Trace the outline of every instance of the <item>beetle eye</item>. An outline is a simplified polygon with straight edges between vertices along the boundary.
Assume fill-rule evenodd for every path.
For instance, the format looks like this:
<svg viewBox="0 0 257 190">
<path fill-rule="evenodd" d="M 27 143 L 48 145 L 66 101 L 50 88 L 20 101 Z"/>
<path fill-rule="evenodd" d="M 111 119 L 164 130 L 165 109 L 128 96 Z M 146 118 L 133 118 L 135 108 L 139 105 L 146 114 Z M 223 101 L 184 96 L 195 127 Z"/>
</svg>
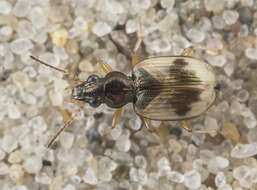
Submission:
<svg viewBox="0 0 257 190">
<path fill-rule="evenodd" d="M 88 102 L 91 107 L 95 107 L 95 108 L 101 105 L 101 101 L 94 99 L 95 100 L 91 100 Z"/>
<path fill-rule="evenodd" d="M 98 79 L 100 78 L 96 75 L 92 75 L 88 77 L 87 82 L 92 82 L 97 80 Z"/>
</svg>

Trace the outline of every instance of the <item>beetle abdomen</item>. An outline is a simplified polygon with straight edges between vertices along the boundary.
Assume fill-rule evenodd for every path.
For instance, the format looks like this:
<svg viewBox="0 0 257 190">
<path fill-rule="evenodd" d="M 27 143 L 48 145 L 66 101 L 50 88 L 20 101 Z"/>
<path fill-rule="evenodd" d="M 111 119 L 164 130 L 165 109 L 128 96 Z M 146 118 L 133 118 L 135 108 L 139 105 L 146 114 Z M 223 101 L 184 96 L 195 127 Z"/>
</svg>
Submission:
<svg viewBox="0 0 257 190">
<path fill-rule="evenodd" d="M 189 57 L 177 56 L 179 57 L 159 57 L 147 59 L 142 61 L 135 66 L 133 70 L 132 78 L 135 84 L 135 99 L 134 106 L 136 113 L 146 118 L 154 120 L 175 120 L 192 118 L 198 116 L 209 108 L 215 99 L 215 91 L 216 79 L 212 68 L 207 63 L 197 59 Z"/>
</svg>

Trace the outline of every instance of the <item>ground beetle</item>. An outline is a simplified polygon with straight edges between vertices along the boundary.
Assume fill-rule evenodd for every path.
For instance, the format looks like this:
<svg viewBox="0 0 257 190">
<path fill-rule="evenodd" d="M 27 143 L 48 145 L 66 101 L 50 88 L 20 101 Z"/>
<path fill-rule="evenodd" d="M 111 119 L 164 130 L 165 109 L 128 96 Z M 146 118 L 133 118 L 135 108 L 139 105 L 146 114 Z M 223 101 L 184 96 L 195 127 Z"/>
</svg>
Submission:
<svg viewBox="0 0 257 190">
<path fill-rule="evenodd" d="M 32 56 L 31 58 L 47 66 L 64 73 L 80 82 L 77 86 L 72 86 L 72 92 L 71 99 L 82 102 L 83 106 L 86 103 L 93 107 L 97 107 L 103 103 L 112 108 L 117 108 L 114 114 L 112 128 L 114 128 L 118 121 L 122 111 L 122 107 L 128 103 L 133 103 L 135 112 L 142 117 L 147 128 L 152 131 L 151 120 L 158 120 L 162 121 L 173 120 L 180 120 L 183 128 L 191 132 L 191 128 L 184 120 L 196 117 L 202 114 L 211 106 L 215 99 L 216 95 L 215 91 L 216 81 L 214 71 L 210 65 L 203 61 L 193 57 L 193 45 L 185 49 L 181 56 L 152 57 L 139 61 L 136 52 L 142 41 L 142 27 L 141 23 L 137 42 L 133 51 L 132 61 L 133 67 L 132 76 L 127 76 L 121 72 L 113 71 L 109 65 L 103 62 L 98 62 L 106 73 L 104 78 L 94 75 L 89 76 L 87 80 L 83 81 L 79 79 L 72 74 L 48 64 Z M 57 133 L 51 140 L 48 145 L 49 148 L 55 140 L 64 129 L 71 124 L 75 117 L 83 107 L 74 114 L 74 115 Z M 211 133 L 216 131 L 199 130 L 193 132 L 200 133 Z"/>
</svg>

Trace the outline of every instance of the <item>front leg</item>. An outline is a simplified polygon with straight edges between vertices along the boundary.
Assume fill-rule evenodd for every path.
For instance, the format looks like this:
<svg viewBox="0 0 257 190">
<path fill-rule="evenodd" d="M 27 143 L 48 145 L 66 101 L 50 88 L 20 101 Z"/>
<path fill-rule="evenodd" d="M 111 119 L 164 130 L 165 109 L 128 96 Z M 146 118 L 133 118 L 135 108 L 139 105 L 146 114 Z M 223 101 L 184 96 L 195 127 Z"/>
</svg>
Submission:
<svg viewBox="0 0 257 190">
<path fill-rule="evenodd" d="M 112 124 L 111 128 L 109 128 L 105 129 L 102 136 L 103 138 L 103 145 L 105 148 L 106 144 L 106 136 L 111 133 L 111 131 L 115 128 L 117 124 L 120 119 L 122 113 L 123 107 L 122 107 L 118 109 L 117 109 L 114 114 L 113 117 Z"/>
</svg>

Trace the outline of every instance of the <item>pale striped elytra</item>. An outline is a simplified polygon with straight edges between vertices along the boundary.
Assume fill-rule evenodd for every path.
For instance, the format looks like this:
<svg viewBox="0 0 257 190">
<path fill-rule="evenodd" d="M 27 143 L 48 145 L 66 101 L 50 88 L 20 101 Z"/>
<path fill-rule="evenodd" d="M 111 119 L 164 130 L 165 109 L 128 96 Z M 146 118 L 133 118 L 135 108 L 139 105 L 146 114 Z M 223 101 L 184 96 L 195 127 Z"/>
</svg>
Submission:
<svg viewBox="0 0 257 190">
<path fill-rule="evenodd" d="M 215 90 L 216 82 L 214 71 L 209 64 L 201 60 L 190 57 L 178 56 L 179 57 L 174 56 L 172 57 L 157 57 L 146 59 L 138 63 L 133 69 L 133 74 L 132 78 L 135 86 L 135 99 L 134 106 L 136 113 L 146 118 L 153 120 L 180 120 L 193 118 L 199 116 L 209 108 L 215 100 L 216 94 Z"/>
</svg>

